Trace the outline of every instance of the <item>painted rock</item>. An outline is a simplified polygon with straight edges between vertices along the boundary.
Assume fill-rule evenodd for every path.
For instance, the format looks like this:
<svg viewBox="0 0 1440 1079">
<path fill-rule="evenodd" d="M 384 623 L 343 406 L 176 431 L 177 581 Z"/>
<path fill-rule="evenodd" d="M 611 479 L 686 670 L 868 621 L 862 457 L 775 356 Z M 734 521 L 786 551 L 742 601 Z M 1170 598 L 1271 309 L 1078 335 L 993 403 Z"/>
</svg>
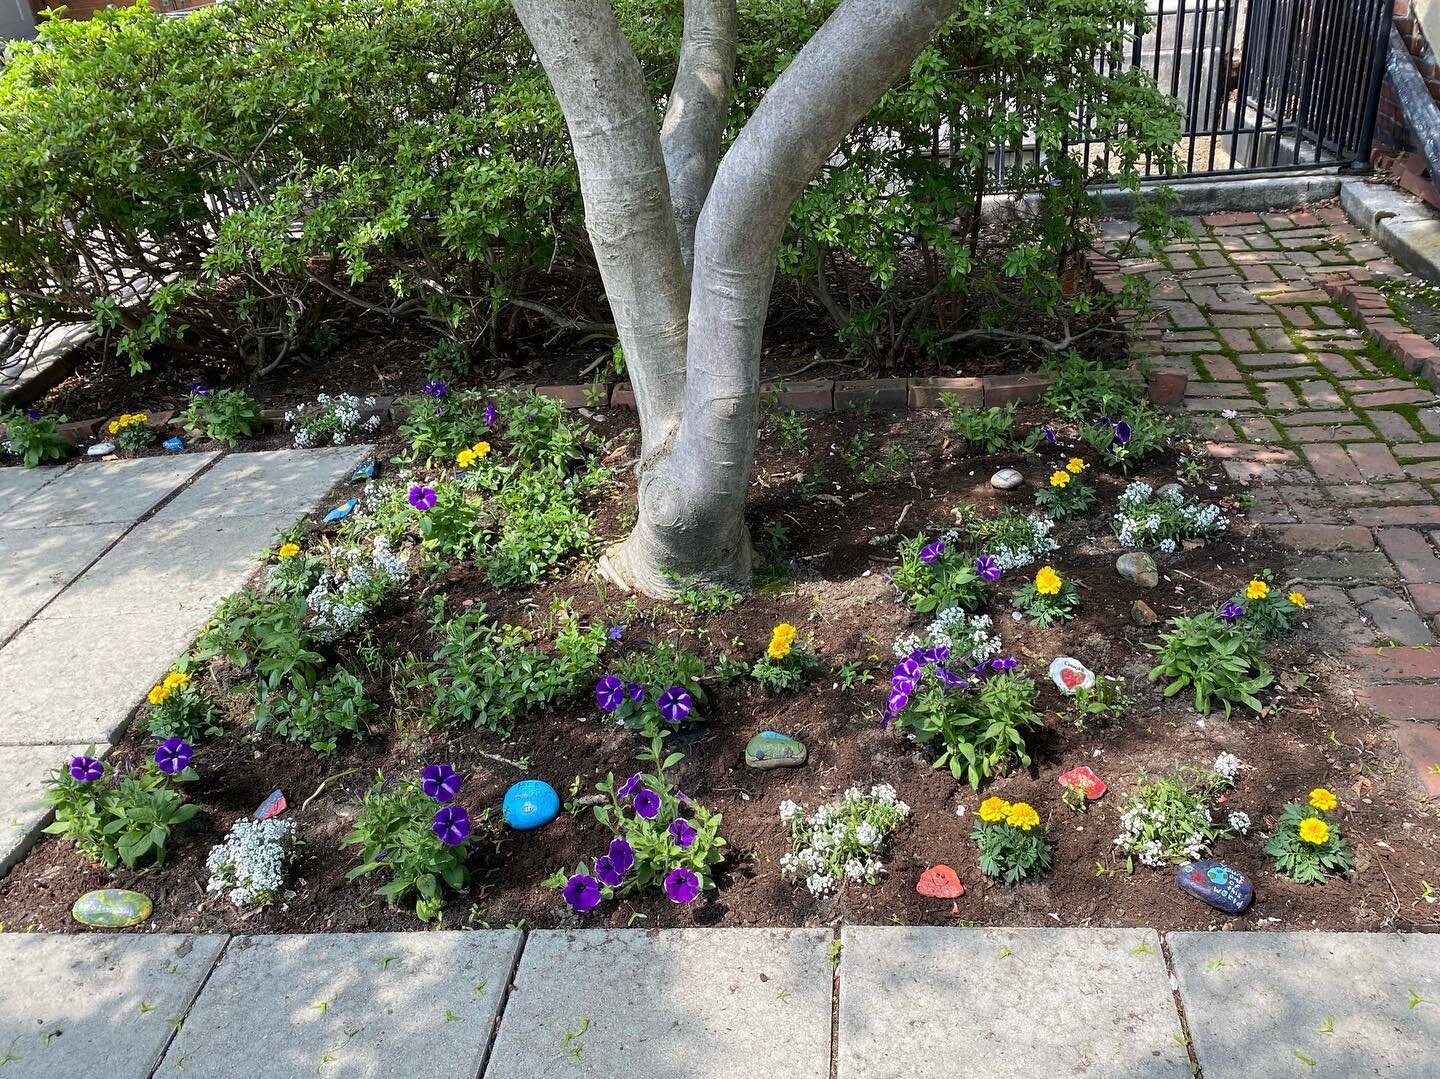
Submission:
<svg viewBox="0 0 1440 1079">
<path fill-rule="evenodd" d="M 1131 622 L 1136 626 L 1145 627 L 1154 625 L 1158 620 L 1158 616 L 1154 610 L 1142 600 L 1137 599 L 1132 604 L 1130 615 Z"/>
<path fill-rule="evenodd" d="M 1176 882 L 1181 889 L 1226 914 L 1241 914 L 1250 906 L 1254 897 L 1253 885 L 1243 873 L 1217 860 L 1204 860 L 1182 863 L 1177 869 Z"/>
<path fill-rule="evenodd" d="M 1159 582 L 1158 569 L 1154 560 L 1150 555 L 1142 551 L 1123 553 L 1117 560 L 1115 566 L 1116 571 L 1125 580 L 1146 589 L 1156 587 Z"/>
<path fill-rule="evenodd" d="M 1017 470 L 1013 468 L 1002 468 L 994 473 L 990 480 L 990 485 L 997 490 L 1012 490 L 1021 486 L 1024 481 L 1023 475 Z"/>
<path fill-rule="evenodd" d="M 351 498 L 344 504 L 331 510 L 324 518 L 324 523 L 333 523 L 343 520 L 351 514 L 359 504 L 357 499 Z"/>
<path fill-rule="evenodd" d="M 965 895 L 965 889 L 954 869 L 948 865 L 940 864 L 926 869 L 921 875 L 916 885 L 916 892 L 923 896 L 944 899 L 954 899 Z"/>
<path fill-rule="evenodd" d="M 151 899 L 142 893 L 121 889 L 101 889 L 88 892 L 78 898 L 72 908 L 72 916 L 76 921 L 88 926 L 104 928 L 122 928 L 135 925 L 150 917 L 153 907 Z"/>
<path fill-rule="evenodd" d="M 506 823 L 517 830 L 532 830 L 540 827 L 554 819 L 559 812 L 560 800 L 554 788 L 546 782 L 538 780 L 525 780 L 512 785 L 503 797 L 502 810 Z"/>
<path fill-rule="evenodd" d="M 103 442 L 92 445 L 86 450 L 87 456 L 94 457 L 102 457 L 114 453 L 116 448 L 113 443 L 106 442 Z"/>
<path fill-rule="evenodd" d="M 807 748 L 803 742 L 775 731 L 763 731 L 750 738 L 745 750 L 745 761 L 747 766 L 756 770 L 766 770 L 783 767 L 796 767 L 804 764 L 807 758 Z"/>
<path fill-rule="evenodd" d="M 352 472 L 350 479 L 356 482 L 365 481 L 374 479 L 377 473 L 377 460 L 371 459 L 360 465 Z"/>
<path fill-rule="evenodd" d="M 1082 795 L 1086 801 L 1095 801 L 1106 793 L 1109 786 L 1087 767 L 1081 766 L 1060 775 L 1058 781 L 1062 787 Z"/>
<path fill-rule="evenodd" d="M 267 796 L 253 814 L 254 819 L 258 821 L 264 821 L 280 815 L 289 807 L 282 790 L 276 790 Z"/>
<path fill-rule="evenodd" d="M 1072 695 L 1079 689 L 1090 689 L 1095 685 L 1096 675 L 1077 660 L 1067 656 L 1059 656 L 1054 659 L 1049 667 L 1049 676 L 1060 691 L 1067 696 Z"/>
<path fill-rule="evenodd" d="M 169 438 L 162 443 L 162 448 L 171 452 L 181 452 L 186 448 L 183 442 L 178 436 Z"/>
<path fill-rule="evenodd" d="M 1178 501 L 1183 500 L 1183 487 L 1178 483 L 1172 482 L 1163 485 L 1154 492 L 1158 497 L 1173 501 Z"/>
</svg>

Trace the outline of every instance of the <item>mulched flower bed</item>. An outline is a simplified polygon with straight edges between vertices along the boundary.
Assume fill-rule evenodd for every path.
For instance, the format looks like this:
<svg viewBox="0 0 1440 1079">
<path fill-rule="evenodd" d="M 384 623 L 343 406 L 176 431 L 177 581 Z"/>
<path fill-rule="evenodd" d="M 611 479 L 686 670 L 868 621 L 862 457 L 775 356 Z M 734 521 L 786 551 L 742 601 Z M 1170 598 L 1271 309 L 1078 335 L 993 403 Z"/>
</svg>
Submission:
<svg viewBox="0 0 1440 1079">
<path fill-rule="evenodd" d="M 491 806 L 487 837 L 471 857 L 472 885 L 443 908 L 444 926 L 771 926 L 855 923 L 1375 929 L 1440 927 L 1440 909 L 1422 900 L 1425 880 L 1440 884 L 1440 823 L 1400 761 L 1385 726 L 1354 705 L 1327 653 L 1323 609 L 1307 611 L 1308 627 L 1267 647 L 1278 685 L 1264 694 L 1269 712 L 1201 715 L 1144 679 L 1159 629 L 1131 625 L 1131 601 L 1143 597 L 1164 618 L 1218 605 L 1265 568 L 1284 581 L 1283 555 L 1245 522 L 1241 493 L 1215 469 L 1208 482 L 1233 524 L 1220 541 L 1159 558 L 1163 581 L 1148 593 L 1119 578 L 1109 517 L 1128 479 L 1096 468 L 1086 474 L 1101 496 L 1089 515 L 1056 526 L 1055 568 L 1081 586 L 1078 618 L 1044 629 L 1010 620 L 1008 596 L 1027 574 L 1017 570 L 992 589 L 991 611 L 1006 648 L 1039 683 L 1046 728 L 1030 737 L 1034 766 L 992 779 L 979 794 L 931 765 L 928 753 L 880 722 L 896 638 L 929 622 L 902 604 L 885 574 L 895 563 L 895 537 L 948 528 L 962 499 L 987 512 L 1028 507 L 1057 454 L 970 456 L 934 415 L 822 415 L 808 420 L 811 451 L 792 454 L 772 429 L 762 441 L 750 504 L 752 534 L 778 522 L 788 528 L 787 579 L 758 590 L 729 612 L 704 616 L 644 599 L 624 618 L 615 590 L 596 585 L 585 562 L 532 588 L 497 592 L 471 566 L 457 566 L 423 588 L 445 592 L 449 611 L 482 602 L 493 618 L 539 627 L 553 598 L 570 598 L 581 621 L 626 622 L 619 649 L 680 634 L 711 663 L 724 651 L 753 662 L 779 622 L 794 623 L 822 664 L 810 683 L 792 697 L 768 698 L 749 680 L 712 684 L 706 722 L 669 739 L 686 756 L 673 778 L 722 819 L 729 852 L 713 890 L 686 907 L 668 903 L 658 888 L 578 917 L 542 880 L 604 851 L 609 835 L 584 811 L 523 834 L 498 824 L 500 799 L 509 784 L 528 776 L 546 779 L 566 797 L 576 776 L 582 795 L 607 773 L 633 773 L 640 737 L 605 721 L 588 693 L 569 707 L 523 718 L 510 741 L 483 731 L 430 731 L 386 685 L 366 686 L 379 707 L 364 741 L 347 740 L 329 757 L 249 731 L 229 715 L 226 734 L 198 745 L 193 763 L 201 778 L 183 789 L 202 811 L 175 832 L 165 866 L 142 873 L 97 870 L 67 843 L 47 838 L 0 882 L 0 920 L 8 930 L 77 930 L 68 913 L 77 895 L 93 887 L 134 887 L 156 901 L 145 930 L 287 932 L 420 929 L 412 911 L 387 908 L 368 880 L 346 881 L 354 856 L 339 846 L 375 773 L 415 775 L 428 763 L 448 760 L 465 779 L 463 799 L 473 813 Z M 1142 772 L 1164 773 L 1176 762 L 1208 767 L 1222 751 L 1236 754 L 1246 765 L 1226 802 L 1256 822 L 1248 839 L 1221 842 L 1214 853 L 1256 881 L 1257 901 L 1246 915 L 1230 919 L 1177 890 L 1171 869 L 1127 868 L 1113 846 L 1122 804 Z M 809 809 L 875 783 L 890 783 L 914 812 L 894 838 L 880 885 L 847 884 L 836 896 L 818 900 L 779 873 L 791 839 L 776 810 L 788 798 Z M 236 819 L 249 814 L 275 788 L 284 790 L 303 845 L 291 875 L 294 896 L 254 913 L 205 894 L 207 853 Z M 1284 805 L 1323 785 L 1340 795 L 1337 819 L 1358 860 L 1354 877 L 1307 888 L 1275 873 L 1260 847 Z M 992 795 L 1035 805 L 1055 845 L 1053 870 L 1035 883 L 1004 887 L 981 876 L 971 830 L 980 798 Z M 1044 669 L 1060 653 L 1074 656 L 1099 673 L 1125 677 L 1132 706 L 1112 728 L 1080 732 Z M 418 581 L 371 624 L 375 646 L 390 660 L 431 650 Z M 876 451 L 902 444 L 911 454 L 898 479 L 864 485 L 836 452 L 861 431 L 874 431 Z M 746 740 L 769 728 L 805 741 L 810 760 L 801 768 L 754 772 L 743 763 Z M 1086 764 L 1111 786 L 1082 816 L 1063 805 L 1057 775 Z M 623 469 L 596 517 L 602 536 L 620 538 L 634 498 L 633 478 Z M 920 897 L 914 883 L 934 862 L 953 865 L 967 892 L 955 901 Z M 617 412 L 592 421 L 620 460 L 635 421 Z M 987 480 L 1007 464 L 1027 473 L 1026 488 L 998 493 Z M 873 682 L 842 690 L 835 672 L 856 659 L 874 673 Z M 1161 458 L 1136 473 L 1157 486 L 1174 478 L 1174 458 Z M 116 756 L 142 760 L 152 748 L 137 731 L 118 747 Z M 823 471 L 822 497 L 802 497 L 798 487 L 807 466 Z"/>
</svg>

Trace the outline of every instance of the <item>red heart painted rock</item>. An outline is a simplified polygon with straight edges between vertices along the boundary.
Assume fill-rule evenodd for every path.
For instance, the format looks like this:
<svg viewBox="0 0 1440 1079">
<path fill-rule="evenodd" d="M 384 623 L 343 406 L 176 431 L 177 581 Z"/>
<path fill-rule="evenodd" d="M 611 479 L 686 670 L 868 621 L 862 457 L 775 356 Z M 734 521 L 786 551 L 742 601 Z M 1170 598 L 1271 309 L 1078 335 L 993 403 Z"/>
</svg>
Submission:
<svg viewBox="0 0 1440 1079">
<path fill-rule="evenodd" d="M 1071 668 L 1064 668 L 1060 673 L 1062 681 L 1067 688 L 1075 689 L 1083 684 L 1085 680 L 1085 676 L 1081 673 Z"/>
<path fill-rule="evenodd" d="M 1087 767 L 1081 766 L 1062 774 L 1058 781 L 1065 788 L 1082 794 L 1087 801 L 1098 799 L 1106 793 L 1108 786 Z"/>
<path fill-rule="evenodd" d="M 1062 693 L 1068 696 L 1081 689 L 1089 689 L 1095 684 L 1096 676 L 1079 661 L 1067 656 L 1058 656 L 1051 662 L 1048 672 L 1053 682 Z"/>
<path fill-rule="evenodd" d="M 917 893 L 929 897 L 945 899 L 953 899 L 964 895 L 964 888 L 954 869 L 947 865 L 940 864 L 926 869 L 921 875 L 916 886 Z"/>
</svg>

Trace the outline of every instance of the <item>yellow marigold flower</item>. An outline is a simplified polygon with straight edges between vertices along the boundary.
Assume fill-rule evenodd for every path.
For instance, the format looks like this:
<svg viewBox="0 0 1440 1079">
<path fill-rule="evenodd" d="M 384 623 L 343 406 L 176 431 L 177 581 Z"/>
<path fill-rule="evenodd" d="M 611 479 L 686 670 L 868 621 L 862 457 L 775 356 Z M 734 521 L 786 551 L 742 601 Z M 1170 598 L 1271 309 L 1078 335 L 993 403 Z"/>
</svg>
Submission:
<svg viewBox="0 0 1440 1079">
<path fill-rule="evenodd" d="M 1252 579 L 1247 586 L 1245 594 L 1248 599 L 1253 600 L 1258 600 L 1266 598 L 1270 591 L 1269 586 L 1265 581 L 1258 579 Z"/>
<path fill-rule="evenodd" d="M 1322 811 L 1331 811 L 1335 809 L 1338 803 L 1337 795 L 1325 788 L 1315 788 L 1310 791 L 1309 798 L 1309 806 Z"/>
<path fill-rule="evenodd" d="M 1304 609 L 1307 605 L 1307 600 L 1304 594 L 1297 590 L 1289 593 L 1287 597 L 1290 602 L 1295 606 Z"/>
<path fill-rule="evenodd" d="M 775 627 L 772 633 L 772 637 L 767 649 L 769 656 L 774 659 L 783 659 L 791 653 L 794 640 L 798 631 L 795 626 L 787 623 L 781 623 Z"/>
<path fill-rule="evenodd" d="M 1006 823 L 1027 832 L 1040 823 L 1040 818 L 1036 810 L 1026 802 L 1019 802 L 1010 806 L 1006 816 Z"/>
<path fill-rule="evenodd" d="M 161 686 L 167 690 L 173 690 L 188 685 L 191 680 L 190 676 L 186 673 L 180 672 L 172 672 L 165 677 Z"/>
<path fill-rule="evenodd" d="M 1052 487 L 1063 488 L 1070 482 L 1071 476 L 1069 472 L 1062 470 L 1056 470 L 1050 478 L 1050 484 Z"/>
<path fill-rule="evenodd" d="M 459 467 L 463 469 L 471 467 L 477 459 L 473 449 L 466 448 L 459 451 L 456 458 L 456 462 Z"/>
<path fill-rule="evenodd" d="M 162 683 L 153 687 L 148 693 L 147 698 L 150 705 L 157 706 L 164 702 L 170 694 L 171 690 Z"/>
<path fill-rule="evenodd" d="M 1071 457 L 1066 464 L 1066 468 L 1070 473 L 1078 475 L 1085 469 L 1086 463 L 1081 459 L 1077 457 Z"/>
<path fill-rule="evenodd" d="M 1308 817 L 1301 821 L 1298 828 L 1300 837 L 1303 841 L 1316 846 L 1323 845 L 1328 842 L 1330 832 L 1328 824 L 1324 821 L 1316 817 Z"/>
<path fill-rule="evenodd" d="M 470 449 L 477 459 L 486 457 L 491 451 L 491 445 L 486 441 L 479 441 Z"/>
<path fill-rule="evenodd" d="M 277 552 L 280 559 L 290 559 L 296 557 L 300 552 L 300 548 L 297 543 L 288 542 L 281 545 Z"/>
<path fill-rule="evenodd" d="M 981 802 L 978 812 L 981 820 L 987 823 L 995 823 L 1005 819 L 1011 808 L 1010 803 L 997 796 L 992 796 Z"/>
<path fill-rule="evenodd" d="M 1055 595 L 1060 592 L 1063 584 L 1062 579 L 1051 566 L 1045 565 L 1037 572 L 1034 582 L 1036 591 L 1042 595 Z"/>
<path fill-rule="evenodd" d="M 108 432 L 113 435 L 118 433 L 119 429 L 119 420 L 112 420 L 107 426 Z"/>
</svg>

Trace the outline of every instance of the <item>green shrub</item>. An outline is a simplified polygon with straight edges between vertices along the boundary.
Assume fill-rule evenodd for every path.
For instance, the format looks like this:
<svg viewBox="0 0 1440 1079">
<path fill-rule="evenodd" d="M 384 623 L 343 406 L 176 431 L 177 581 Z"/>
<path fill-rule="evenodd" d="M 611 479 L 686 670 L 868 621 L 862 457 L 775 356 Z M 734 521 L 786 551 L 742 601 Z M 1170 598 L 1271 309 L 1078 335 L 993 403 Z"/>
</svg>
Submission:
<svg viewBox="0 0 1440 1079">
<path fill-rule="evenodd" d="M 347 733 L 363 738 L 364 717 L 375 710 L 376 704 L 366 698 L 362 681 L 345 669 L 332 669 L 322 677 L 298 670 L 287 679 L 274 678 L 261 682 L 253 719 L 257 732 L 272 728 L 277 735 L 290 741 L 306 742 L 317 753 L 328 754 L 335 752 L 340 736 Z"/>
<path fill-rule="evenodd" d="M 112 870 L 122 863 L 131 870 L 150 857 L 157 866 L 164 863 L 166 846 L 172 828 L 195 817 L 200 807 L 186 802 L 171 784 L 190 781 L 199 777 L 189 766 L 169 777 L 151 759 L 139 767 L 125 772 L 107 762 L 102 777 L 89 781 L 73 777 L 68 766 L 63 766 L 53 775 L 45 795 L 46 803 L 55 809 L 56 820 L 43 831 L 72 841 L 84 855 Z M 94 747 L 88 748 L 86 758 L 93 755 Z"/>
<path fill-rule="evenodd" d="M 1170 698 L 1186 688 L 1193 689 L 1195 709 L 1206 714 L 1218 703 L 1229 716 L 1233 705 L 1240 704 L 1258 713 L 1264 709 L 1257 694 L 1273 682 L 1273 674 L 1262 658 L 1263 640 L 1249 629 L 1228 624 L 1210 611 L 1191 616 L 1173 618 L 1158 644 L 1144 645 L 1158 654 L 1158 662 L 1149 672 L 1149 680 L 1166 679 L 1164 695 Z"/>
<path fill-rule="evenodd" d="M 18 411 L 0 413 L 0 423 L 4 429 L 3 447 L 5 451 L 19 458 L 24 467 L 32 468 L 47 460 L 62 460 L 71 452 L 71 445 L 57 433 L 57 424 L 66 421 L 64 416 L 43 415 L 36 410 Z"/>
<path fill-rule="evenodd" d="M 192 392 L 187 408 L 180 418 L 184 428 L 192 435 L 221 442 L 232 448 L 243 438 L 254 438 L 263 428 L 262 411 L 258 402 L 246 392 L 230 389 Z"/>
<path fill-rule="evenodd" d="M 1030 759 L 1023 734 L 1043 724 L 1033 705 L 1036 689 L 1033 680 L 1008 672 L 994 673 L 975 686 L 972 678 L 957 678 L 938 663 L 919 664 L 913 677 L 914 685 L 898 709 L 891 708 L 892 721 L 922 743 L 940 742 L 935 768 L 947 767 L 956 779 L 967 781 L 974 789 L 1014 759 L 1028 766 Z"/>
</svg>

